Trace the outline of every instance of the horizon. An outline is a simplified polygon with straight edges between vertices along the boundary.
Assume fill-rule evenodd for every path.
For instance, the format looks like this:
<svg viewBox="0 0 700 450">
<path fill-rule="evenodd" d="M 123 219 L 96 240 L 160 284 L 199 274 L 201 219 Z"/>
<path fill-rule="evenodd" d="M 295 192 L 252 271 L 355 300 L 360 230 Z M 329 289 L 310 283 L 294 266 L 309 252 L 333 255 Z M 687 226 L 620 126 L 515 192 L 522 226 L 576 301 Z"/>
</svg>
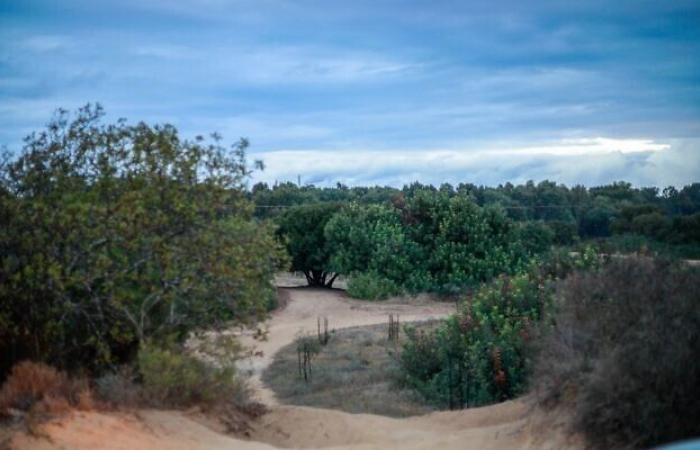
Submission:
<svg viewBox="0 0 700 450">
<path fill-rule="evenodd" d="M 566 185 L 597 186 L 623 180 L 635 186 L 680 187 L 699 181 L 700 163 L 700 11 L 698 2 L 680 1 L 670 4 L 642 1 L 568 3 L 544 0 L 525 5 L 512 1 L 497 3 L 361 1 L 346 6 L 310 0 L 167 2 L 161 0 L 108 2 L 30 0 L 0 5 L 0 145 L 17 152 L 25 135 L 42 128 L 57 108 L 73 110 L 89 101 L 103 104 L 109 122 L 123 116 L 131 122 L 172 123 L 185 138 L 217 131 L 230 143 L 243 136 L 251 140 L 250 159 L 263 159 L 267 170 L 255 174 L 252 182 L 297 181 L 318 186 L 401 186 L 415 181 L 435 185 L 464 182 L 487 186 L 547 180 Z"/>
</svg>

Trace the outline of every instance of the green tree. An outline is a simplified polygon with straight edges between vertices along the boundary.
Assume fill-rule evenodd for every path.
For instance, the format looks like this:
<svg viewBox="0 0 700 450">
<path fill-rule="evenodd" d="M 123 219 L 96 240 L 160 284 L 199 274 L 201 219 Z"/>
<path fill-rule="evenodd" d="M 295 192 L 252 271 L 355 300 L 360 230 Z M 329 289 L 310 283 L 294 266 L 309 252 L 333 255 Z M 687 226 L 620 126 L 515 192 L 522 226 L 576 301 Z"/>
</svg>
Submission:
<svg viewBox="0 0 700 450">
<path fill-rule="evenodd" d="M 340 206 L 334 203 L 318 203 L 289 207 L 277 220 L 279 227 L 277 232 L 285 243 L 292 260 L 291 270 L 303 272 L 309 285 L 331 287 L 340 272 L 332 270 L 330 266 L 331 247 L 327 244 L 324 232 L 326 225 L 335 212 L 339 210 Z"/>
<path fill-rule="evenodd" d="M 191 331 L 233 320 L 246 321 L 261 317 L 274 300 L 275 290 L 270 281 L 283 256 L 269 225 L 252 222 L 252 206 L 245 196 L 244 188 L 251 172 L 245 160 L 245 139 L 226 149 L 215 134 L 209 142 L 200 137 L 193 141 L 181 140 L 173 126 L 128 125 L 124 119 L 110 125 L 101 124 L 102 107 L 87 105 L 73 118 L 65 111 L 59 111 L 45 131 L 28 136 L 23 153 L 2 167 L 0 178 L 0 256 L 0 352 L 4 355 L 2 371 L 17 358 L 40 359 L 59 366 L 82 366 L 97 370 L 132 358 L 141 341 L 175 335 L 183 340 Z"/>
</svg>

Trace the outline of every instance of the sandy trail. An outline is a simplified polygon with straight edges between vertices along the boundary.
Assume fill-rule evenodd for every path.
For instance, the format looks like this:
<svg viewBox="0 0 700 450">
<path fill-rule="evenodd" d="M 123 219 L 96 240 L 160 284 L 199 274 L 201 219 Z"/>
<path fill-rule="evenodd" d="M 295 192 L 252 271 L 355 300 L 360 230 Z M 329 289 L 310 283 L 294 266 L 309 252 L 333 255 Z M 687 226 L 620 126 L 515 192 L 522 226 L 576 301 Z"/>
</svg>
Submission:
<svg viewBox="0 0 700 450">
<path fill-rule="evenodd" d="M 251 375 L 251 383 L 255 390 L 258 400 L 270 406 L 278 404 L 273 392 L 261 382 L 260 377 L 263 371 L 272 361 L 275 353 L 295 339 L 300 333 L 317 333 L 317 317 L 327 317 L 329 321 L 329 329 L 340 329 L 349 327 L 387 323 L 389 314 L 399 315 L 402 322 L 442 318 L 455 311 L 454 303 L 432 302 L 422 296 L 408 300 L 404 299 L 393 299 L 383 302 L 370 302 L 351 299 L 343 291 L 304 287 L 287 289 L 290 298 L 289 303 L 285 308 L 272 314 L 266 324 L 268 335 L 267 340 L 255 340 L 253 331 L 248 331 L 241 336 L 242 343 L 259 355 L 240 361 L 239 369 Z"/>
<path fill-rule="evenodd" d="M 580 442 L 567 437 L 555 420 L 531 413 L 523 399 L 497 405 L 460 411 L 438 412 L 423 416 L 401 419 L 365 414 L 353 414 L 327 409 L 279 405 L 272 391 L 261 383 L 260 374 L 271 362 L 276 351 L 294 340 L 299 332 L 315 332 L 317 316 L 327 316 L 333 329 L 387 322 L 387 314 L 400 314 L 403 322 L 443 317 L 455 310 L 453 305 L 416 299 L 371 303 L 349 299 L 342 291 L 304 288 L 288 290 L 291 298 L 287 307 L 273 314 L 268 322 L 268 340 L 254 340 L 251 332 L 242 336 L 243 342 L 262 354 L 242 362 L 240 367 L 251 372 L 253 385 L 260 400 L 270 405 L 270 412 L 254 424 L 250 440 L 237 439 L 203 425 L 192 416 L 179 411 L 139 411 L 138 416 L 120 413 L 79 412 L 48 423 L 42 430 L 48 438 L 17 434 L 9 448 L 47 450 L 70 449 L 142 450 L 149 449 L 212 449 L 261 450 L 286 448 L 309 449 L 434 449 L 438 450 L 463 449 L 548 449 L 581 448 Z"/>
</svg>

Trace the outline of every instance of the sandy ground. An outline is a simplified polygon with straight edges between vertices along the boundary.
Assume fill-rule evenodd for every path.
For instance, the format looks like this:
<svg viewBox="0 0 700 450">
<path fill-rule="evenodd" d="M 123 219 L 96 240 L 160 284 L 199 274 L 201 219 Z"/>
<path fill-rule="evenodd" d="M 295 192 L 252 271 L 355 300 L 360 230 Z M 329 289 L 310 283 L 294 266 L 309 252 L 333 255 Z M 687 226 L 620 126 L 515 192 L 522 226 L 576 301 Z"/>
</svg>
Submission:
<svg viewBox="0 0 700 450">
<path fill-rule="evenodd" d="M 424 416 L 400 419 L 364 414 L 352 414 L 326 409 L 279 405 L 272 392 L 260 380 L 261 371 L 270 363 L 275 352 L 295 339 L 299 333 L 315 332 L 317 316 L 327 316 L 331 329 L 387 322 L 388 314 L 400 314 L 402 321 L 423 320 L 445 316 L 455 309 L 451 304 L 429 302 L 425 299 L 393 299 L 386 302 L 372 303 L 349 299 L 342 291 L 292 287 L 289 291 L 290 301 L 285 308 L 273 314 L 267 324 L 267 340 L 253 339 L 253 333 L 245 333 L 241 339 L 259 354 L 241 362 L 241 369 L 249 371 L 258 398 L 270 406 L 270 411 L 254 425 L 250 440 L 236 439 L 204 425 L 190 414 L 174 411 L 140 411 L 136 414 L 88 412 L 76 412 L 44 425 L 40 436 L 16 435 L 9 448 L 42 450 L 77 449 L 137 450 L 146 449 L 222 449 L 255 450 L 282 448 L 315 449 L 441 449 L 556 449 L 581 447 L 577 440 L 568 438 L 554 419 L 531 413 L 526 401 L 518 400 L 492 406 L 461 411 L 432 413 Z"/>
<path fill-rule="evenodd" d="M 255 355 L 239 362 L 239 369 L 251 375 L 251 383 L 255 390 L 258 400 L 268 405 L 278 404 L 273 392 L 260 381 L 261 372 L 272 362 L 274 354 L 301 334 L 317 332 L 317 317 L 327 317 L 329 322 L 329 330 L 358 326 L 387 323 L 389 314 L 399 315 L 401 322 L 435 319 L 445 317 L 456 310 L 454 304 L 441 302 L 434 302 L 425 297 L 389 299 L 383 302 L 370 302 L 351 299 L 343 291 L 314 288 L 299 287 L 288 289 L 290 300 L 288 305 L 280 311 L 273 313 L 271 319 L 260 327 L 267 329 L 267 341 L 253 339 L 254 331 L 249 331 L 240 336 L 242 344 L 251 348 Z"/>
</svg>

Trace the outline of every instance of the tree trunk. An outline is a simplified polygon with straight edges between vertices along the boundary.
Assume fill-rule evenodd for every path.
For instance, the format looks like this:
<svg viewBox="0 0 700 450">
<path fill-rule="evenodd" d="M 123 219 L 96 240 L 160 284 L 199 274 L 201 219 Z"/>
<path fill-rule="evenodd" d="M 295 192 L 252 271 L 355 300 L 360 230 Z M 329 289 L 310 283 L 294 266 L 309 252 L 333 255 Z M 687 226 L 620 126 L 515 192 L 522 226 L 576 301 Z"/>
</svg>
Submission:
<svg viewBox="0 0 700 450">
<path fill-rule="evenodd" d="M 309 286 L 315 286 L 322 287 L 331 288 L 334 282 L 338 275 L 338 273 L 334 273 L 332 277 L 328 279 L 330 273 L 322 270 L 303 271 Z"/>
</svg>

